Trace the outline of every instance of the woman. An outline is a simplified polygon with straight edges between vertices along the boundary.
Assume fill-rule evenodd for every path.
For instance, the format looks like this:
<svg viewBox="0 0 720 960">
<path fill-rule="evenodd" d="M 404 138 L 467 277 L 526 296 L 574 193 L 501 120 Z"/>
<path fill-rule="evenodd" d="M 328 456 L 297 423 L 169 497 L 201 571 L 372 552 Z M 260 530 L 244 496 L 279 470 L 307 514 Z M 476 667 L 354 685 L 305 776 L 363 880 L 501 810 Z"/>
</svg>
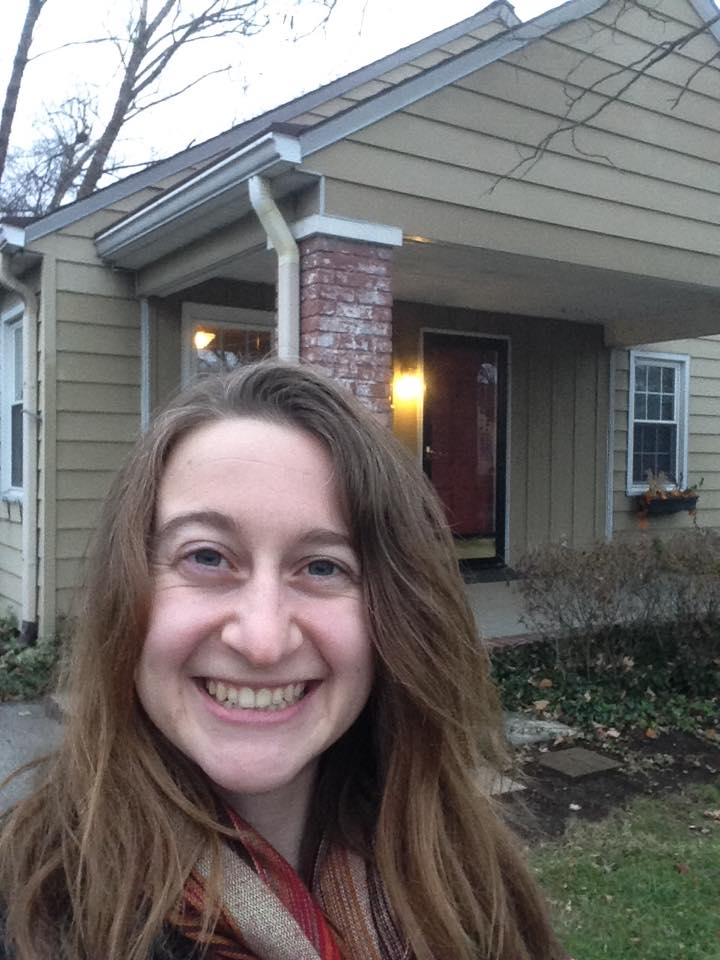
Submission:
<svg viewBox="0 0 720 960">
<path fill-rule="evenodd" d="M 87 582 L 68 667 L 71 710 L 62 747 L 45 766 L 41 785 L 7 817 L 0 841 L 0 904 L 4 904 L 7 954 L 15 960 L 177 960 L 193 956 L 279 960 L 548 960 L 558 955 L 538 891 L 475 772 L 504 764 L 498 706 L 462 587 L 441 506 L 411 459 L 374 419 L 335 385 L 305 369 L 265 363 L 197 384 L 169 406 L 139 443 L 108 497 L 89 559 Z"/>
</svg>

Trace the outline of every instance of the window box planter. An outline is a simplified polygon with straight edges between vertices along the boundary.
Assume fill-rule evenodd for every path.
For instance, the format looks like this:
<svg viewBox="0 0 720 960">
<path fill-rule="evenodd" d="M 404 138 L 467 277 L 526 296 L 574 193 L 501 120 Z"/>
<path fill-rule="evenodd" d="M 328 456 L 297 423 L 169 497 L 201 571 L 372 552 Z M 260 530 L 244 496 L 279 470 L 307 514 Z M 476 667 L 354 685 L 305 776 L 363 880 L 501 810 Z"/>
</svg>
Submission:
<svg viewBox="0 0 720 960">
<path fill-rule="evenodd" d="M 669 493 L 667 496 L 663 497 L 644 494 L 637 497 L 638 512 L 647 515 L 660 515 L 671 514 L 684 511 L 692 512 L 696 509 L 699 498 L 698 494 L 686 495 Z"/>
</svg>

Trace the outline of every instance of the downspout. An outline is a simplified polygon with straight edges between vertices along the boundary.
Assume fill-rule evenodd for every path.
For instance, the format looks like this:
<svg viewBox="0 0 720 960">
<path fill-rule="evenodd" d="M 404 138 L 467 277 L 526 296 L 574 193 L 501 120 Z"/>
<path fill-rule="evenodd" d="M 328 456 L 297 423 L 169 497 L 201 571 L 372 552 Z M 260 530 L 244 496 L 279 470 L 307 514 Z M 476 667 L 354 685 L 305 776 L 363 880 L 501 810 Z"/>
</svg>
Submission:
<svg viewBox="0 0 720 960">
<path fill-rule="evenodd" d="M 38 301 L 34 291 L 26 284 L 13 275 L 10 266 L 10 255 L 3 251 L 0 255 L 0 284 L 19 295 L 25 304 L 22 341 L 23 357 L 23 502 L 22 531 L 21 642 L 32 643 L 37 638 L 37 554 L 38 550 L 37 533 L 38 508 L 37 501 L 37 472 L 38 410 L 37 351 Z"/>
<path fill-rule="evenodd" d="M 299 250 L 296 242 L 272 195 L 268 181 L 259 175 L 254 175 L 249 180 L 249 195 L 250 201 L 269 239 L 276 251 L 278 259 L 277 278 L 278 338 L 277 350 L 279 358 L 296 363 L 299 358 L 300 336 L 299 265 Z"/>
</svg>

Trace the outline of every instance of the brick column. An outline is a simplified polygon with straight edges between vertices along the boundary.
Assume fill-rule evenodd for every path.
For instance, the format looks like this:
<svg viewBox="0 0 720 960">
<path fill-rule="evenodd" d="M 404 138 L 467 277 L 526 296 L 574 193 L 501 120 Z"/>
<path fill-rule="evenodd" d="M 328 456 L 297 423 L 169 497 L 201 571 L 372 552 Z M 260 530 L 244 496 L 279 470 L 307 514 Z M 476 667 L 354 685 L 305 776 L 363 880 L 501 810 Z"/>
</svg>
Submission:
<svg viewBox="0 0 720 960">
<path fill-rule="evenodd" d="M 301 330 L 300 356 L 348 388 L 385 422 L 390 423 L 390 410 L 392 338 L 392 247 L 327 236 L 312 236 L 300 242 Z"/>
</svg>

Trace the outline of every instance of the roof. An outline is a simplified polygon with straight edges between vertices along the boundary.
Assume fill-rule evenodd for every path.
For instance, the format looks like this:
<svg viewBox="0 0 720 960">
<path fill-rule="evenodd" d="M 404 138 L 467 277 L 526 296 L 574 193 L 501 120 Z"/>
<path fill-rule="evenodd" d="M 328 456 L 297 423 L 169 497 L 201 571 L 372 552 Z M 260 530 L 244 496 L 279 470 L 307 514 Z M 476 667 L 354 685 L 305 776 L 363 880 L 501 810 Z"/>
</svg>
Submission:
<svg viewBox="0 0 720 960">
<path fill-rule="evenodd" d="M 433 54 L 446 51 L 441 59 L 451 58 L 454 45 L 477 46 L 483 42 L 483 31 L 495 24 L 494 32 L 502 32 L 521 23 L 508 0 L 495 0 L 476 14 L 378 60 L 234 127 L 222 134 L 173 155 L 94 193 L 85 199 L 73 202 L 33 222 L 26 231 L 27 242 L 31 242 L 159 182 L 186 171 L 191 175 L 214 161 L 220 160 L 277 125 L 305 117 L 303 123 L 307 126 L 307 116 L 317 109 L 322 110 L 329 104 L 347 97 L 352 103 L 375 91 L 371 84 L 377 82 L 388 87 L 388 81 L 378 79 L 426 57 L 430 58 L 426 68 L 420 68 L 421 73 L 434 66 Z M 395 82 L 400 82 L 400 72 Z"/>
</svg>

